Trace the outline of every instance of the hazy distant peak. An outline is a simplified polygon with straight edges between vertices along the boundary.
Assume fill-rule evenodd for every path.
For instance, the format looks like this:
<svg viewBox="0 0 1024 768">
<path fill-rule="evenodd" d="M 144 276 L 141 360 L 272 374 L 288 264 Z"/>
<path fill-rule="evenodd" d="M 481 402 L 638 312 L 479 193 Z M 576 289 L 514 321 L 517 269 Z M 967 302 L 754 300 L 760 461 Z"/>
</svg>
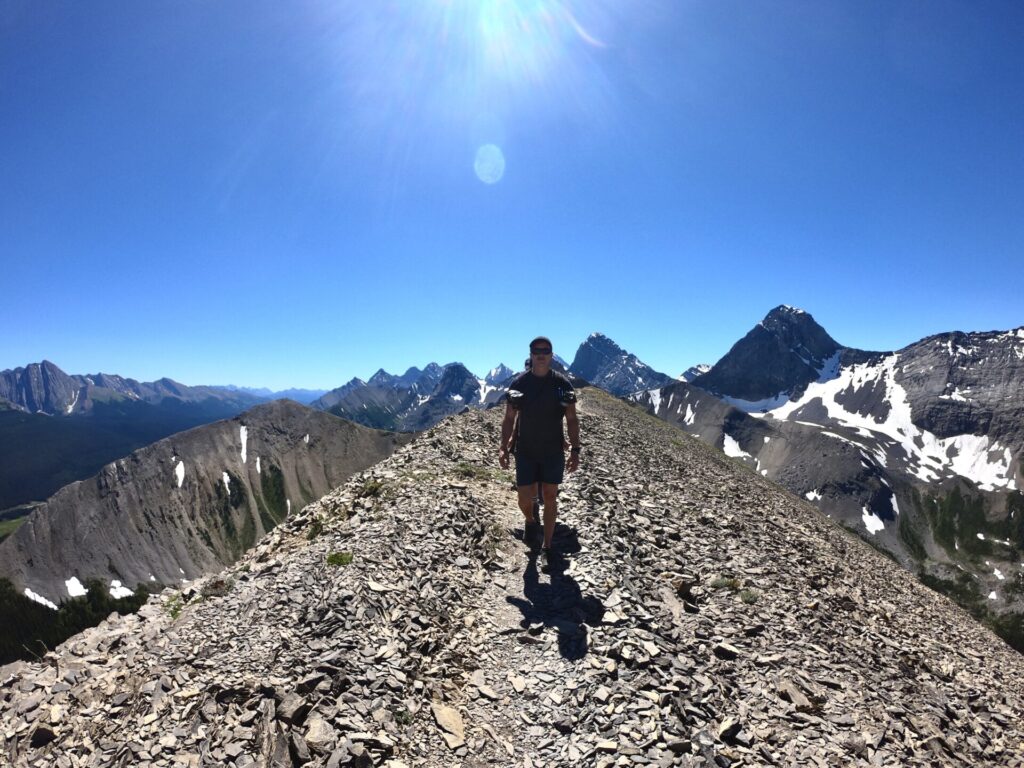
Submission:
<svg viewBox="0 0 1024 768">
<path fill-rule="evenodd" d="M 484 380 L 486 384 L 494 386 L 504 381 L 514 374 L 514 371 L 503 363 L 501 363 L 489 371 Z"/>
</svg>

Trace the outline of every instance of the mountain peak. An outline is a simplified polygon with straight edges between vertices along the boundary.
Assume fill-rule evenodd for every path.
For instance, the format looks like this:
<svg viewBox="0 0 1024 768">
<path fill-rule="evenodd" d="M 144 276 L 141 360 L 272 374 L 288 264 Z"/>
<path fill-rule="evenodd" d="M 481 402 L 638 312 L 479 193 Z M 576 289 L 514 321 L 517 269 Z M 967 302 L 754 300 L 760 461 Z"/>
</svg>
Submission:
<svg viewBox="0 0 1024 768">
<path fill-rule="evenodd" d="M 803 324 L 808 324 L 818 325 L 812 316 L 804 310 L 787 305 L 779 305 L 770 311 L 759 324 L 763 327 L 770 329 L 786 325 Z"/>
<path fill-rule="evenodd" d="M 808 313 L 803 309 L 784 304 L 781 304 L 770 311 L 766 317 L 770 317 L 774 315 L 785 315 L 790 316 L 807 315 Z"/>
<path fill-rule="evenodd" d="M 686 382 L 690 382 L 697 377 L 710 371 L 712 366 L 708 364 L 701 363 L 690 367 L 679 376 L 677 380 Z"/>
<path fill-rule="evenodd" d="M 379 368 L 368 381 L 368 384 L 372 385 L 385 386 L 390 384 L 395 378 L 394 376 L 387 372 L 383 368 Z"/>
<path fill-rule="evenodd" d="M 514 371 L 503 363 L 499 363 L 499 365 L 491 369 L 486 376 L 484 380 L 487 385 L 495 386 L 503 382 L 514 374 Z"/>
<path fill-rule="evenodd" d="M 656 371 L 622 348 L 611 339 L 603 334 L 594 332 L 579 347 L 569 371 L 575 376 L 579 377 L 616 395 L 623 395 L 642 390 L 664 386 L 672 381 L 671 377 Z"/>
<path fill-rule="evenodd" d="M 755 403 L 795 392 L 819 377 L 827 361 L 843 348 L 806 311 L 786 305 L 779 305 L 732 347 L 728 353 L 708 372 L 693 378 L 693 384 L 716 394 L 748 403 Z"/>
</svg>

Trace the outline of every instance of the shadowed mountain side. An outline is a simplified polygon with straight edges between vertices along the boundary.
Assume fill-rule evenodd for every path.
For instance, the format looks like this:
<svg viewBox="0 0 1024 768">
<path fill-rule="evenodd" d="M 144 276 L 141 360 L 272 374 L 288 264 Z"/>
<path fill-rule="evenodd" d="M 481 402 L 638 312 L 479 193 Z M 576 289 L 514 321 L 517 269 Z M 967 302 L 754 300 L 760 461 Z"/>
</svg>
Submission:
<svg viewBox="0 0 1024 768">
<path fill-rule="evenodd" d="M 138 615 L 113 619 L 67 642 L 46 662 L 0 668 L 0 716 L 11 736 L 4 749 L 14 767 L 52 765 L 64 757 L 86 764 L 126 764 L 157 754 L 170 765 L 200 754 L 221 765 L 384 765 L 389 759 L 416 766 L 547 765 L 779 765 L 1024 766 L 1024 659 L 964 613 L 801 500 L 637 408 L 592 388 L 581 392 L 579 409 L 586 446 L 582 470 L 562 487 L 560 518 L 572 542 L 552 574 L 537 573 L 518 534 L 522 522 L 506 474 L 494 466 L 501 412 L 472 410 L 449 419 L 289 520 L 219 577 L 152 600 Z M 61 683 L 56 669 L 75 671 L 71 683 Z M 140 714 L 153 711 L 158 720 L 141 726 Z"/>
<path fill-rule="evenodd" d="M 25 412 L 14 407 L 0 411 L 0 511 L 28 502 L 44 500 L 69 483 L 91 477 L 106 464 L 167 436 L 205 424 L 235 416 L 253 404 L 217 399 L 189 402 L 169 397 L 158 403 L 112 397 L 109 401 L 93 400 L 88 410 L 67 417 Z"/>
<path fill-rule="evenodd" d="M 220 568 L 232 562 L 293 510 L 315 500 L 359 470 L 383 458 L 412 437 L 372 430 L 286 400 L 279 400 L 253 408 L 234 418 L 199 427 L 163 439 L 107 466 L 93 478 L 68 485 L 32 512 L 27 521 L 0 545 L 0 575 L 9 578 L 20 591 L 26 587 L 56 604 L 70 595 L 66 580 L 98 578 L 106 582 L 117 580 L 130 589 L 139 583 L 169 584 Z"/>
<path fill-rule="evenodd" d="M 795 391 L 818 378 L 821 368 L 831 356 L 840 351 L 841 347 L 810 315 L 802 310 L 783 305 L 774 309 L 730 349 L 709 371 L 693 378 L 693 384 L 718 395 L 724 395 L 748 401 L 756 401 Z"/>
</svg>

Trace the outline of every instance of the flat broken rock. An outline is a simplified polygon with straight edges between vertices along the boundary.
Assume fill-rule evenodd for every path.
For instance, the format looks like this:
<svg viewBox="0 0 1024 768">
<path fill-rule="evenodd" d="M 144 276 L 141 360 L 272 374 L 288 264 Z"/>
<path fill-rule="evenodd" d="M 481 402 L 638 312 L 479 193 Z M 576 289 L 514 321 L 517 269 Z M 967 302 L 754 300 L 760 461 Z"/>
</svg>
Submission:
<svg viewBox="0 0 1024 768">
<path fill-rule="evenodd" d="M 437 723 L 443 730 L 442 734 L 450 749 L 455 749 L 465 744 L 465 731 L 462 716 L 455 708 L 436 702 L 431 704 L 431 710 Z"/>
</svg>

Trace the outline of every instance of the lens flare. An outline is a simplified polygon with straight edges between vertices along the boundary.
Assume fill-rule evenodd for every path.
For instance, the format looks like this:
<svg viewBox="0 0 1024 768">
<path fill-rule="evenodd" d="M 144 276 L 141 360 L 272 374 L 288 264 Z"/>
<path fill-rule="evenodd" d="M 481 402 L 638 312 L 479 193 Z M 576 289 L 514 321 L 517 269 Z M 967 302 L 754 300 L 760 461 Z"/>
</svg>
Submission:
<svg viewBox="0 0 1024 768">
<path fill-rule="evenodd" d="M 505 169 L 505 158 L 500 148 L 493 144 L 487 144 L 482 146 L 477 150 L 474 165 L 475 173 L 480 180 L 487 184 L 494 184 L 501 180 Z"/>
</svg>

